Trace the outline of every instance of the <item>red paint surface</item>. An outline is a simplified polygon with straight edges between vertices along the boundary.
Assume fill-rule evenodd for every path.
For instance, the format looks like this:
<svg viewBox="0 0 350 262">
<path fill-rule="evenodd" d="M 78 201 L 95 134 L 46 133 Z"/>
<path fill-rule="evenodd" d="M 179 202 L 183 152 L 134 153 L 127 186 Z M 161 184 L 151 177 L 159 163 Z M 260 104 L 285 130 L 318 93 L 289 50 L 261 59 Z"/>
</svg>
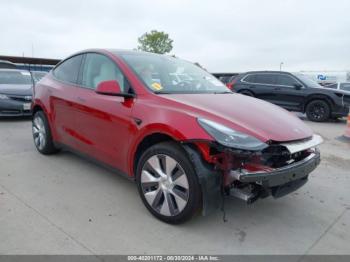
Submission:
<svg viewBox="0 0 350 262">
<path fill-rule="evenodd" d="M 156 95 L 147 89 L 128 66 L 116 55 L 109 52 L 99 50 L 99 52 L 109 56 L 121 69 L 128 79 L 136 94 L 136 98 L 127 98 L 97 94 L 93 90 L 63 83 L 56 80 L 50 72 L 35 88 L 35 95 L 34 106 L 39 105 L 48 116 L 54 140 L 67 145 L 114 167 L 132 176 L 135 153 L 138 145 L 146 136 L 156 133 L 166 134 L 179 141 L 190 140 L 202 140 L 213 141 L 212 137 L 206 133 L 196 120 L 199 116 L 225 125 L 236 130 L 249 134 L 265 142 L 270 140 L 279 141 L 289 141 L 301 139 L 311 136 L 312 132 L 302 121 L 285 110 L 261 100 L 237 94 L 190 94 Z M 200 145 L 200 151 L 209 159 L 206 146 Z M 136 124 L 135 118 L 143 120 L 140 126 Z"/>
</svg>

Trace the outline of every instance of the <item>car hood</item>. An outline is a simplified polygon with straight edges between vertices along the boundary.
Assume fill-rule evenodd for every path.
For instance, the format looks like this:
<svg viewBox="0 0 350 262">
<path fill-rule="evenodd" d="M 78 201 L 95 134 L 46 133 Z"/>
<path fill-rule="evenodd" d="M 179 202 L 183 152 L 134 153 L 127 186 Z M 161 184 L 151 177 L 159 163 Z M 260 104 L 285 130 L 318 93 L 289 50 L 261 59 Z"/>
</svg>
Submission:
<svg viewBox="0 0 350 262">
<path fill-rule="evenodd" d="M 6 84 L 0 84 L 0 94 L 11 95 L 19 95 L 28 96 L 32 95 L 32 85 L 24 85 Z"/>
<path fill-rule="evenodd" d="M 259 99 L 233 93 L 234 94 L 178 94 L 162 95 L 165 99 L 174 101 L 183 105 L 175 108 L 185 108 L 186 112 L 196 117 L 200 117 L 214 121 L 227 126 L 238 131 L 254 136 L 264 142 L 271 141 L 280 142 L 284 142 L 304 139 L 313 136 L 312 130 L 298 118 L 293 114 L 277 106 Z"/>
</svg>

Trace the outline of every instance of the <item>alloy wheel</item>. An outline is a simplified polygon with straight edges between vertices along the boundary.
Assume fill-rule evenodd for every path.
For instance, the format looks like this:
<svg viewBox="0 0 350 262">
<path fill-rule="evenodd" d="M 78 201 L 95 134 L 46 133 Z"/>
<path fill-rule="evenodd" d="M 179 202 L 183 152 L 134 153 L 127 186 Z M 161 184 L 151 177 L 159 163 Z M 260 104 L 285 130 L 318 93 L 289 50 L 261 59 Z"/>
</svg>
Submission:
<svg viewBox="0 0 350 262">
<path fill-rule="evenodd" d="M 175 216 L 183 211 L 188 202 L 189 196 L 189 185 L 186 173 L 179 163 L 172 157 L 162 154 L 157 154 L 149 158 L 145 163 L 142 169 L 141 176 L 141 183 L 142 191 L 147 202 L 156 212 L 164 216 Z"/>
<path fill-rule="evenodd" d="M 326 112 L 325 113 L 325 109 L 322 104 L 317 104 L 317 103 L 313 105 L 310 111 L 310 113 L 314 119 L 318 120 L 323 118 Z"/>
<path fill-rule="evenodd" d="M 41 117 L 37 116 L 36 116 L 33 121 L 32 130 L 33 134 L 34 142 L 36 146 L 39 150 L 43 150 L 46 144 L 46 131 L 44 123 Z"/>
</svg>

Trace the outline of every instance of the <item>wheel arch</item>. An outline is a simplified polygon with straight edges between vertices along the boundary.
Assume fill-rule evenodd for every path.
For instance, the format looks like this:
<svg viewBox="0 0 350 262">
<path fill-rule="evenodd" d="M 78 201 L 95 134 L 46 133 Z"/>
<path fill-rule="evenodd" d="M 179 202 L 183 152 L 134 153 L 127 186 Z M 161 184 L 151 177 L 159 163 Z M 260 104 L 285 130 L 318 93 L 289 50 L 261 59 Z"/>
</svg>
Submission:
<svg viewBox="0 0 350 262">
<path fill-rule="evenodd" d="M 48 120 L 48 124 L 50 129 L 52 133 L 53 139 L 56 140 L 57 136 L 53 125 L 54 125 L 51 120 L 52 120 L 52 116 L 49 113 L 44 105 L 39 101 L 35 101 L 33 106 L 32 109 L 32 117 L 34 117 L 35 113 L 39 111 L 42 111 L 45 115 Z"/>
<path fill-rule="evenodd" d="M 324 94 L 314 94 L 309 96 L 308 96 L 305 101 L 303 105 L 303 109 L 302 112 L 304 113 L 306 112 L 306 108 L 309 103 L 316 100 L 322 100 L 326 102 L 329 106 L 331 111 L 332 111 L 334 104 L 334 102 L 331 97 L 328 96 Z"/>
<path fill-rule="evenodd" d="M 200 150 L 195 143 L 183 141 L 183 143 L 178 139 L 169 134 L 161 132 L 155 132 L 144 136 L 138 145 L 133 155 L 132 168 L 132 173 L 135 180 L 136 176 L 137 165 L 144 151 L 151 146 L 155 145 L 155 144 L 167 141 L 172 141 L 178 143 L 183 148 L 193 165 L 195 171 L 198 177 L 201 188 L 202 200 L 202 215 L 206 215 L 218 209 L 222 200 L 221 191 L 222 178 L 222 174 L 218 170 L 214 170 L 204 158 Z"/>
<path fill-rule="evenodd" d="M 174 137 L 166 133 L 160 132 L 153 132 L 143 137 L 137 145 L 135 152 L 132 155 L 132 159 L 131 164 L 132 162 L 132 168 L 131 173 L 134 178 L 137 177 L 135 173 L 137 168 L 138 161 L 139 161 L 143 153 L 148 148 L 156 144 L 167 141 L 171 141 L 178 142 Z"/>
<path fill-rule="evenodd" d="M 32 110 L 32 116 L 34 116 L 36 112 L 41 111 L 45 112 L 43 108 L 41 107 L 43 106 L 41 106 L 37 104 L 35 105 L 34 106 Z"/>
</svg>

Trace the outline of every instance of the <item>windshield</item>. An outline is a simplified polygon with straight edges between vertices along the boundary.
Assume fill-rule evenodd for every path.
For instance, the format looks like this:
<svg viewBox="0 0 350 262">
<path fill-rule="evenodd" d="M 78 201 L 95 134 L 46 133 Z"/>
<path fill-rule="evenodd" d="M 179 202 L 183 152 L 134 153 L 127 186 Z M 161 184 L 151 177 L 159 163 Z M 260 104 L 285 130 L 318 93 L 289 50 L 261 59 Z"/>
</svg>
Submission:
<svg viewBox="0 0 350 262">
<path fill-rule="evenodd" d="M 213 76 L 197 66 L 189 62 L 171 57 L 158 55 L 146 54 L 123 54 L 122 57 L 149 89 L 156 93 L 165 93 L 169 94 L 178 93 L 232 93 L 229 89 Z"/>
<path fill-rule="evenodd" d="M 27 85 L 31 85 L 32 83 L 32 81 L 31 76 L 29 72 L 21 71 L 0 71 L 0 84 L 10 84 Z"/>
<path fill-rule="evenodd" d="M 320 85 L 315 81 L 303 74 L 299 73 L 295 73 L 294 75 L 300 79 L 307 87 L 316 88 L 324 88 Z"/>
</svg>

